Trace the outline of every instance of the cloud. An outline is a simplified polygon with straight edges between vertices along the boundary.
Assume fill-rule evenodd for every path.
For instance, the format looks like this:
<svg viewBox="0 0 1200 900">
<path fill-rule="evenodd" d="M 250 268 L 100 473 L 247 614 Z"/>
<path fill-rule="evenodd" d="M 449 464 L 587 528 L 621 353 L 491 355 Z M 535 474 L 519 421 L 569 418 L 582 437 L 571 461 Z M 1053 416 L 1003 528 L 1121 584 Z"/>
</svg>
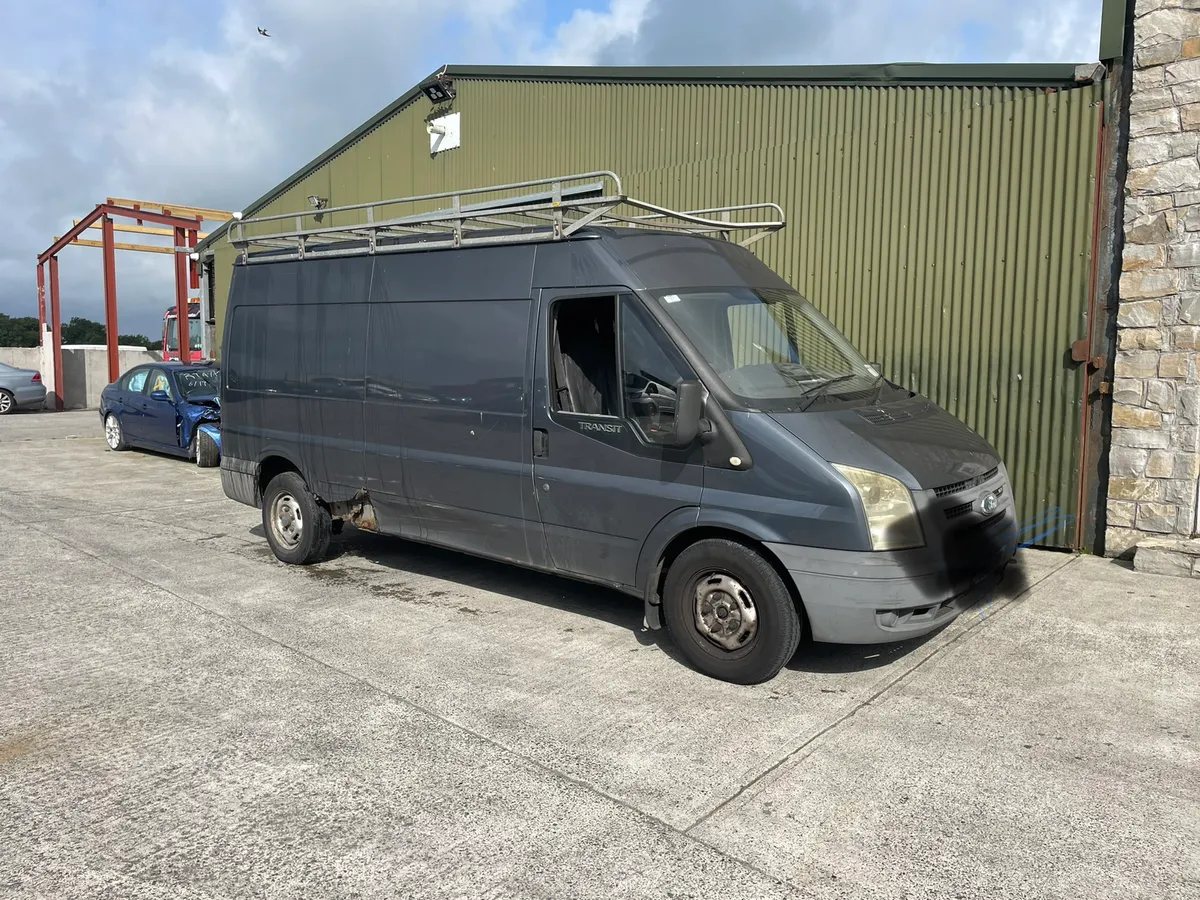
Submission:
<svg viewBox="0 0 1200 900">
<path fill-rule="evenodd" d="M 573 64 L 630 65 L 811 65 L 927 61 L 1090 61 L 1097 53 L 1101 0 L 1063 0 L 1050 6 L 1039 0 L 816 0 L 613 0 L 605 12 L 582 10 L 556 31 L 553 59 Z"/>
<path fill-rule="evenodd" d="M 1063 0 L 1049 7 L 1038 0 L 643 0 L 461 0 L 453 4 L 392 0 L 234 0 L 202 6 L 134 0 L 118 4 L 61 0 L 36 4 L 8 4 L 0 37 L 0 202 L 4 203 L 6 228 L 0 247 L 0 313 L 35 315 L 34 257 L 72 222 L 108 195 L 238 209 L 327 148 L 442 63 L 693 65 L 823 64 L 909 60 L 1085 60 L 1095 56 L 1101 0 Z M 162 313 L 173 297 L 172 267 L 166 255 L 117 254 L 121 331 L 159 332 Z M 62 254 L 63 314 L 102 318 L 99 251 L 72 248 Z"/>
<path fill-rule="evenodd" d="M 503 47 L 531 43 L 537 34 L 516 12 L 524 0 L 464 0 L 451 6 L 387 0 L 355 0 L 356 15 L 346 15 L 346 4 L 318 0 L 230 1 L 203 25 L 186 16 L 160 15 L 146 5 L 135 26 L 111 23 L 101 15 L 71 15 L 91 6 L 64 3 L 53 29 L 40 28 L 42 17 L 23 12 L 0 38 L 0 195 L 11 223 L 0 246 L 0 311 L 16 315 L 36 314 L 35 255 L 107 195 L 237 210 L 396 98 L 436 66 L 451 59 L 497 58 Z M 167 255 L 118 253 L 120 330 L 158 333 L 163 310 L 173 301 L 173 270 Z M 72 247 L 61 254 L 63 314 L 103 318 L 99 251 Z M 29 38 L 48 49 L 44 58 L 29 50 Z M 273 37 L 263 39 L 256 30 L 261 24 Z"/>
<path fill-rule="evenodd" d="M 652 0 L 613 0 L 605 12 L 586 9 L 576 11 L 568 20 L 557 28 L 549 45 L 541 49 L 538 55 L 545 65 L 598 65 L 609 47 L 628 45 L 636 40 Z"/>
</svg>

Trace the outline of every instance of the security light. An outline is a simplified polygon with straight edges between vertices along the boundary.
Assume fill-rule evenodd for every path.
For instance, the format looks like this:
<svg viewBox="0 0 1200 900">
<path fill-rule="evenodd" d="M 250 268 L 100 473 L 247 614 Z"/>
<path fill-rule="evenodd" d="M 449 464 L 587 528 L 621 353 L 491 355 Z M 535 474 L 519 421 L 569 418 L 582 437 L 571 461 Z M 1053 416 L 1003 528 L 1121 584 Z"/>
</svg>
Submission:
<svg viewBox="0 0 1200 900">
<path fill-rule="evenodd" d="M 307 200 L 310 206 L 315 209 L 323 209 L 327 204 L 329 199 L 320 197 L 316 195 L 308 195 Z"/>
<path fill-rule="evenodd" d="M 421 86 L 421 90 L 430 102 L 436 106 L 453 100 L 457 95 L 451 79 L 444 77 L 428 82 Z"/>
</svg>

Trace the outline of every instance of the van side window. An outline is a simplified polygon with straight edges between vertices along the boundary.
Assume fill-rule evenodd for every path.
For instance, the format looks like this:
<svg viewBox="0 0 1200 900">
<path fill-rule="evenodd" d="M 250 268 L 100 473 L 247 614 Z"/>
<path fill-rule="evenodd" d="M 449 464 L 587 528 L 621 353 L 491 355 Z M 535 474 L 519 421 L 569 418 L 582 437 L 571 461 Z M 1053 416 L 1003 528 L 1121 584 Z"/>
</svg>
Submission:
<svg viewBox="0 0 1200 900">
<path fill-rule="evenodd" d="M 673 437 L 677 385 L 685 378 L 682 360 L 678 364 L 668 355 L 666 338 L 656 324 L 648 321 L 631 298 L 625 298 L 622 303 L 621 318 L 622 374 L 626 414 L 649 443 L 665 443 Z"/>
<path fill-rule="evenodd" d="M 620 416 L 620 403 L 616 339 L 616 297 L 568 298 L 556 301 L 553 309 L 550 383 L 552 387 L 552 408 L 558 411 L 585 415 Z"/>
</svg>

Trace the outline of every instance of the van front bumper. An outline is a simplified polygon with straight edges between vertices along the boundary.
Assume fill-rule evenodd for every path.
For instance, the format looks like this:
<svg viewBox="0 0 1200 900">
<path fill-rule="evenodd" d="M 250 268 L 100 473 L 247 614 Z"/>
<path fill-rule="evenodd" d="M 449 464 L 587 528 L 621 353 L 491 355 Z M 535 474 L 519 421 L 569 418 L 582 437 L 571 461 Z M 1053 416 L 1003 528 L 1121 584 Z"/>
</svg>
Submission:
<svg viewBox="0 0 1200 900">
<path fill-rule="evenodd" d="M 892 642 L 920 636 L 942 627 L 995 589 L 1015 551 L 1016 520 L 1010 507 L 962 541 L 906 551 L 877 552 L 832 550 L 771 543 L 766 545 L 779 559 L 790 574 L 802 600 L 815 641 L 846 644 L 866 644 Z"/>
</svg>

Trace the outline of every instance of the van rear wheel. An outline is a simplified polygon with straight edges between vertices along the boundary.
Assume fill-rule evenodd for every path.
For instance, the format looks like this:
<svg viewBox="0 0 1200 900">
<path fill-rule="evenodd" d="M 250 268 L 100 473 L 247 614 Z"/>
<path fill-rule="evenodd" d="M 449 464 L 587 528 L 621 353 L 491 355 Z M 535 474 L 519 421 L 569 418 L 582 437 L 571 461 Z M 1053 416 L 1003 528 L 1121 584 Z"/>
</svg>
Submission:
<svg viewBox="0 0 1200 900">
<path fill-rule="evenodd" d="M 662 594 L 667 627 L 677 647 L 692 666 L 711 677 L 739 684 L 755 684 L 772 679 L 794 654 L 801 636 L 801 619 L 789 589 L 773 566 L 757 552 L 741 544 L 720 538 L 699 541 L 682 552 L 670 566 Z"/>
<path fill-rule="evenodd" d="M 331 517 L 329 511 L 321 505 L 297 472 L 284 472 L 271 480 L 263 497 L 262 514 L 264 531 L 271 549 L 280 561 L 290 564 L 304 565 L 319 561 L 327 554 L 331 537 Z"/>
</svg>

